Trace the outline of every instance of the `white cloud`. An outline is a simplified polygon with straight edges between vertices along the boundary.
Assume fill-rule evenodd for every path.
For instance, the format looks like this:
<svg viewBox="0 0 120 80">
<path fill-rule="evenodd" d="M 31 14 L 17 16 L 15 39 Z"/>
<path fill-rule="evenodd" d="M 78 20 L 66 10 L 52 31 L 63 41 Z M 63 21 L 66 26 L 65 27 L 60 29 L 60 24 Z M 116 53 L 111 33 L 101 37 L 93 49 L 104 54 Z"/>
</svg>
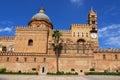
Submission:
<svg viewBox="0 0 120 80">
<path fill-rule="evenodd" d="M 101 41 L 101 45 L 102 44 L 106 46 L 116 47 L 120 47 L 120 24 L 114 24 L 107 26 L 103 28 L 99 29 L 99 37 Z"/>
<path fill-rule="evenodd" d="M 106 37 L 113 36 L 120 34 L 120 24 L 113 24 L 111 25 L 110 25 L 106 27 L 99 29 L 99 37 L 104 37 L 102 36 Z"/>
<path fill-rule="evenodd" d="M 76 5 L 80 5 L 78 6 L 83 5 L 83 0 L 70 0 L 70 2 Z"/>
<path fill-rule="evenodd" d="M 9 28 L 11 27 L 7 27 L 0 29 L 0 32 L 11 32 L 12 28 L 13 27 Z"/>
<path fill-rule="evenodd" d="M 104 44 L 108 45 L 113 45 L 120 46 L 120 36 L 116 36 L 118 37 L 111 37 L 105 42 L 108 42 Z"/>
</svg>

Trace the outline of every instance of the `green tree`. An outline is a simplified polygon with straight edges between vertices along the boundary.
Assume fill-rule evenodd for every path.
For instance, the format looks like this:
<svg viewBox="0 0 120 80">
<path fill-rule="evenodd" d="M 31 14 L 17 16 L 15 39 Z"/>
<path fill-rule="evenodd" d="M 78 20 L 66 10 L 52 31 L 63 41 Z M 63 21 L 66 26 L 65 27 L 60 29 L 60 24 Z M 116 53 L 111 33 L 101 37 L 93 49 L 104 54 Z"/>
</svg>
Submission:
<svg viewBox="0 0 120 80">
<path fill-rule="evenodd" d="M 58 60 L 60 53 L 59 51 L 60 47 L 60 37 L 62 36 L 61 32 L 58 31 L 58 30 L 54 30 L 56 31 L 53 31 L 52 38 L 53 36 L 54 41 L 53 45 L 54 43 L 54 47 L 56 58 L 56 60 L 57 72 L 59 72 L 59 68 L 58 64 L 59 66 Z"/>
</svg>

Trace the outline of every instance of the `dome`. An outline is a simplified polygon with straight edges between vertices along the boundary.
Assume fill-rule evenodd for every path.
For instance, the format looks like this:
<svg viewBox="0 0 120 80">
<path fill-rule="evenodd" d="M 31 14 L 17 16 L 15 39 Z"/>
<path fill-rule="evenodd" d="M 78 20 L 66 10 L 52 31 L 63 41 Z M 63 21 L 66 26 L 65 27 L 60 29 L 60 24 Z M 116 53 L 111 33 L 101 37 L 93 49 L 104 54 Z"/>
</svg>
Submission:
<svg viewBox="0 0 120 80">
<path fill-rule="evenodd" d="M 44 8 L 40 9 L 39 13 L 35 14 L 32 18 L 32 20 L 44 20 L 48 22 L 51 22 L 50 18 L 45 14 L 45 10 L 43 9 Z"/>
</svg>

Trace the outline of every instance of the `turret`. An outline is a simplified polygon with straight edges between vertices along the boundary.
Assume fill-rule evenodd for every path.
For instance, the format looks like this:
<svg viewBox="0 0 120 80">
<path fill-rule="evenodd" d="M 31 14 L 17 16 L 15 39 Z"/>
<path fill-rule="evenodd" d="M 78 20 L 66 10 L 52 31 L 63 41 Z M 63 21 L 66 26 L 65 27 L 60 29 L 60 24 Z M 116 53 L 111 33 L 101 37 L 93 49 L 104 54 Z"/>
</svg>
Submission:
<svg viewBox="0 0 120 80">
<path fill-rule="evenodd" d="M 88 15 L 88 24 L 91 25 L 97 25 L 97 16 L 96 12 L 92 9 L 91 9 Z"/>
</svg>

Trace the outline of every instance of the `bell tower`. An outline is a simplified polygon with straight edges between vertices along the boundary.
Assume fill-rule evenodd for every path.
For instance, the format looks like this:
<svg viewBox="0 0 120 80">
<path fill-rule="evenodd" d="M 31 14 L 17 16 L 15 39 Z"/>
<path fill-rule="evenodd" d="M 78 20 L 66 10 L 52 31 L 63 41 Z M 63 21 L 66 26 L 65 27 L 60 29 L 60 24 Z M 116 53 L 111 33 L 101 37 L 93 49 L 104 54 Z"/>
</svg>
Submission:
<svg viewBox="0 0 120 80">
<path fill-rule="evenodd" d="M 98 48 L 99 47 L 98 36 L 97 22 L 97 16 L 96 12 L 92 9 L 91 9 L 88 15 L 88 23 L 90 26 L 90 33 L 91 37 L 90 35 L 91 39 L 91 43 L 92 43 L 94 48 Z"/>
</svg>

